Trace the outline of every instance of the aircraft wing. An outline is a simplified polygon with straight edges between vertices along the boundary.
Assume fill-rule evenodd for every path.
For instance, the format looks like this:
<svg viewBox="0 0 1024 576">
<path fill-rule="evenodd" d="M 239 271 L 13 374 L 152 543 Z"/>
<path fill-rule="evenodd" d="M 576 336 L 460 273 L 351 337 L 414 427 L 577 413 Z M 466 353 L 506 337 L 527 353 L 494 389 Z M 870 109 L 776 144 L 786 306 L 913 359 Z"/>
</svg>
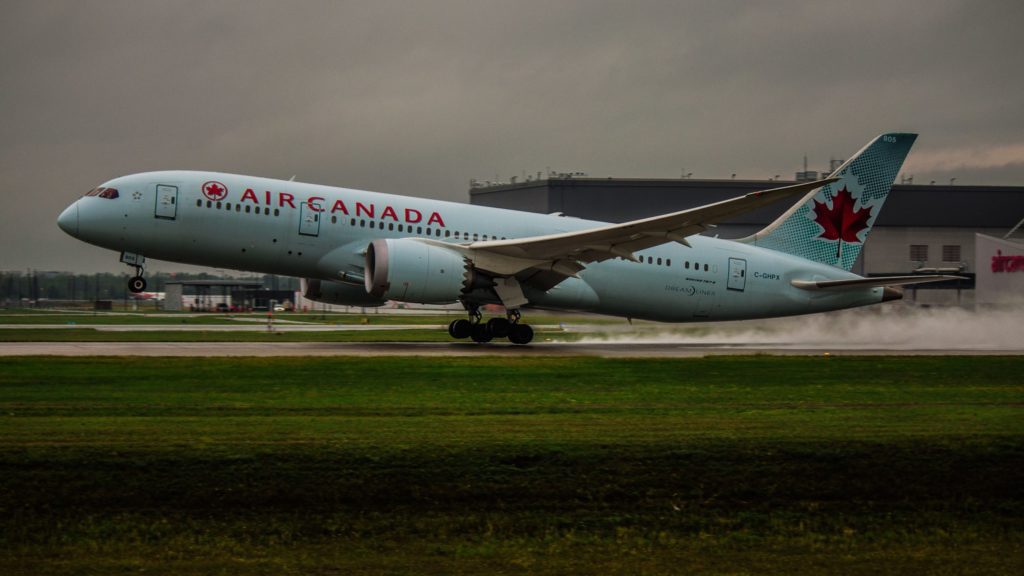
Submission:
<svg viewBox="0 0 1024 576">
<path fill-rule="evenodd" d="M 838 178 L 828 178 L 811 182 L 749 193 L 743 196 L 695 208 L 618 224 L 613 224 L 584 230 L 508 240 L 482 241 L 459 245 L 436 243 L 440 246 L 460 251 L 479 268 L 503 275 L 517 274 L 529 269 L 537 271 L 549 270 L 563 277 L 572 276 L 584 269 L 586 263 L 602 261 L 618 257 L 637 262 L 634 252 L 673 241 L 689 246 L 686 237 L 702 232 L 716 223 L 738 214 L 750 211 L 791 196 L 809 194 Z"/>
</svg>

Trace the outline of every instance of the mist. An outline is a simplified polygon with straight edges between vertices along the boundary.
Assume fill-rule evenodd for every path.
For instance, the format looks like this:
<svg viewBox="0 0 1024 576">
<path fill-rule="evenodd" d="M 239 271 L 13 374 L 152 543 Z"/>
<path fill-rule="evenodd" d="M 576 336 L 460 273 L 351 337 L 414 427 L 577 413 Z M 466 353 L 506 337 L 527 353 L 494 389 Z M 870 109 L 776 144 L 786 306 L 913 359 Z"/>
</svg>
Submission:
<svg viewBox="0 0 1024 576">
<path fill-rule="evenodd" d="M 947 350 L 968 351 L 975 350 L 1024 351 L 1024 310 L 1017 308 L 974 311 L 955 307 L 931 308 L 897 305 L 768 320 L 677 325 L 640 323 L 593 328 L 601 331 L 585 336 L 583 342 L 648 343 L 704 346 L 745 347 L 768 346 L 779 348 L 823 350 Z"/>
</svg>

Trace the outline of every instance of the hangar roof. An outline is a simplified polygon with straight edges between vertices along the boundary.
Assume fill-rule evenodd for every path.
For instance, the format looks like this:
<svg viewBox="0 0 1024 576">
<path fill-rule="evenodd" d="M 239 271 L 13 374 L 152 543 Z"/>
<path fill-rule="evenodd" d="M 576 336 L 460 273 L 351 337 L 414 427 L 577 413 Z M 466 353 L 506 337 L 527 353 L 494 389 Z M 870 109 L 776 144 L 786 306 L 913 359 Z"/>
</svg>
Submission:
<svg viewBox="0 0 1024 576">
<path fill-rule="evenodd" d="M 470 203 L 542 213 L 561 212 L 569 216 L 613 222 L 620 222 L 684 209 L 724 200 L 751 192 L 796 183 L 791 181 L 663 179 L 577 178 L 559 178 L 470 189 Z M 895 184 L 876 222 L 877 226 L 994 228 L 1011 228 L 1024 216 L 1024 187 L 1009 186 L 923 185 Z M 740 216 L 725 224 L 764 225 L 772 221 L 791 205 L 784 201 Z"/>
</svg>

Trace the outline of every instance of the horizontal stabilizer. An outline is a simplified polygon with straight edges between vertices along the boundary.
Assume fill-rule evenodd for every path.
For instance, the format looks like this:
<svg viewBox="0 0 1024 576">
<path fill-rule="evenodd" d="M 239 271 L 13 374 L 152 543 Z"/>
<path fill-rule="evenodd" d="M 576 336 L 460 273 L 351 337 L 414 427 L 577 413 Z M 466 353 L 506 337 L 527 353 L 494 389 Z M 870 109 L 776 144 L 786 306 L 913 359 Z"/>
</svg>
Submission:
<svg viewBox="0 0 1024 576">
<path fill-rule="evenodd" d="M 910 276 L 896 276 L 814 281 L 800 280 L 792 280 L 791 285 L 797 288 L 807 290 L 838 290 L 905 285 L 949 280 L 968 279 L 964 277 L 952 275 L 914 275 Z"/>
</svg>

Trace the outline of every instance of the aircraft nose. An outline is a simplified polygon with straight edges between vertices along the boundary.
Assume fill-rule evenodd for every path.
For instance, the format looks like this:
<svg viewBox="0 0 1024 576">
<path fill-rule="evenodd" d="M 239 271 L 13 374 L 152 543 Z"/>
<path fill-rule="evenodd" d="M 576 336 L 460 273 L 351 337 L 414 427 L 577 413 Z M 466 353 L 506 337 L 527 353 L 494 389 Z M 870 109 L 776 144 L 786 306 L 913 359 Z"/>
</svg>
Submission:
<svg viewBox="0 0 1024 576">
<path fill-rule="evenodd" d="M 57 222 L 59 227 L 65 232 L 72 236 L 77 236 L 79 228 L 79 208 L 77 200 L 76 202 L 67 207 L 59 216 Z"/>
</svg>

